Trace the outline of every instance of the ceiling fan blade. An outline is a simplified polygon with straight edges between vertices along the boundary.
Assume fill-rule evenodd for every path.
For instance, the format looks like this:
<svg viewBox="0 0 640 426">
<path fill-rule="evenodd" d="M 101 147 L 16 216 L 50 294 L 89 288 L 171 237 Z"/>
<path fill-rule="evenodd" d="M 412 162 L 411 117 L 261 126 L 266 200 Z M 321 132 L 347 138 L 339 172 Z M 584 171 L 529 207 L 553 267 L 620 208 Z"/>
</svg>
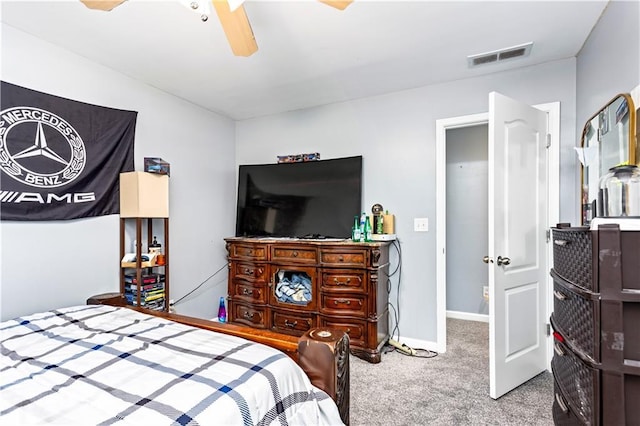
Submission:
<svg viewBox="0 0 640 426">
<path fill-rule="evenodd" d="M 258 47 L 254 35 L 243 5 L 241 5 L 232 12 L 227 0 L 211 0 L 215 9 L 221 24 L 234 55 L 239 56 L 249 56 L 257 51 Z"/>
<path fill-rule="evenodd" d="M 350 5 L 353 1 L 354 0 L 346 0 L 342 1 L 338 0 L 318 0 L 321 2 L 328 5 L 338 9 L 343 10 Z"/>
<path fill-rule="evenodd" d="M 104 11 L 109 11 L 123 3 L 127 0 L 80 0 L 85 6 L 91 9 L 103 10 Z"/>
</svg>

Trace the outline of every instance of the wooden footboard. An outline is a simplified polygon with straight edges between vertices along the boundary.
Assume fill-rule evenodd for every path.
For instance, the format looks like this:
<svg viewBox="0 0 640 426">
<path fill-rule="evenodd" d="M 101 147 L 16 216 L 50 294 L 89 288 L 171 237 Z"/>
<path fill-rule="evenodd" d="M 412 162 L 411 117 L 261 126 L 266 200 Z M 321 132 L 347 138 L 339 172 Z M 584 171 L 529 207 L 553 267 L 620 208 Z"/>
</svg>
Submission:
<svg viewBox="0 0 640 426">
<path fill-rule="evenodd" d="M 243 338 L 275 348 L 287 354 L 303 369 L 313 384 L 324 391 L 333 398 L 337 405 L 342 419 L 345 424 L 349 424 L 350 387 L 349 364 L 349 339 L 347 334 L 340 330 L 325 328 L 318 328 L 310 330 L 300 338 L 293 336 L 227 323 L 223 323 L 177 314 L 138 308 L 126 304 L 124 297 L 118 293 L 108 293 L 90 297 L 86 304 L 103 304 L 115 306 L 121 306 L 195 327 L 214 331 Z"/>
</svg>

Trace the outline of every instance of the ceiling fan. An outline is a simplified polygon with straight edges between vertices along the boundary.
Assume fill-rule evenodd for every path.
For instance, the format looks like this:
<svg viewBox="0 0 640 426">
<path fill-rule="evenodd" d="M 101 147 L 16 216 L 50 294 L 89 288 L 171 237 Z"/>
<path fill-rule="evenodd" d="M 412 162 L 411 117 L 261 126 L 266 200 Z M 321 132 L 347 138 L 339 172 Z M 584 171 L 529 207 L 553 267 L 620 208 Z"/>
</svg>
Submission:
<svg viewBox="0 0 640 426">
<path fill-rule="evenodd" d="M 258 50 L 257 44 L 247 16 L 242 4 L 243 0 L 230 1 L 238 7 L 232 8 L 229 3 L 230 0 L 203 0 L 204 1 L 211 1 L 217 14 L 233 53 L 237 56 L 250 56 Z M 91 9 L 110 11 L 127 0 L 79 0 L 86 6 Z M 317 0 L 323 3 L 343 11 L 354 0 Z"/>
</svg>

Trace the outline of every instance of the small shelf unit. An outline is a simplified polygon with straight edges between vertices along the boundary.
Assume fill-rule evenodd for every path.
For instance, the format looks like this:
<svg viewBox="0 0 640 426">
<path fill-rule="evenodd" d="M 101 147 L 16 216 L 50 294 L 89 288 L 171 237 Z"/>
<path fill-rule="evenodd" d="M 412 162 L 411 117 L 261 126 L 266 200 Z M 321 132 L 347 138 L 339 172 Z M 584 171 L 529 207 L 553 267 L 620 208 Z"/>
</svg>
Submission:
<svg viewBox="0 0 640 426">
<path fill-rule="evenodd" d="M 120 218 L 120 292 L 125 298 L 127 304 L 154 310 L 169 311 L 169 296 L 170 292 L 169 273 L 169 218 Z M 155 235 L 161 235 L 163 245 L 164 265 L 156 264 L 155 260 L 150 262 L 142 261 L 142 254 L 143 239 L 146 239 L 146 247 L 151 247 Z M 122 260 L 126 253 L 126 228 L 127 222 L 135 222 L 135 263 L 122 264 Z M 162 222 L 162 233 L 154 233 L 153 226 L 153 220 Z M 162 296 L 160 296 L 160 288 L 162 288 Z M 148 291 L 143 287 L 149 286 Z M 142 228 L 146 224 L 146 230 Z"/>
</svg>

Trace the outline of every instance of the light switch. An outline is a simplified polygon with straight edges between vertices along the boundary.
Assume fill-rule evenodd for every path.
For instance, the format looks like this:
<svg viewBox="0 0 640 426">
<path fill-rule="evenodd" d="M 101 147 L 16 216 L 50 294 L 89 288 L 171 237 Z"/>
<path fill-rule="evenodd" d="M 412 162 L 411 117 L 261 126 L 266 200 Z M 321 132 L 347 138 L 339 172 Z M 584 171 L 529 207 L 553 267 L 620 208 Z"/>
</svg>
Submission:
<svg viewBox="0 0 640 426">
<path fill-rule="evenodd" d="M 414 218 L 414 231 L 417 232 L 427 232 L 428 230 L 428 218 Z"/>
</svg>

